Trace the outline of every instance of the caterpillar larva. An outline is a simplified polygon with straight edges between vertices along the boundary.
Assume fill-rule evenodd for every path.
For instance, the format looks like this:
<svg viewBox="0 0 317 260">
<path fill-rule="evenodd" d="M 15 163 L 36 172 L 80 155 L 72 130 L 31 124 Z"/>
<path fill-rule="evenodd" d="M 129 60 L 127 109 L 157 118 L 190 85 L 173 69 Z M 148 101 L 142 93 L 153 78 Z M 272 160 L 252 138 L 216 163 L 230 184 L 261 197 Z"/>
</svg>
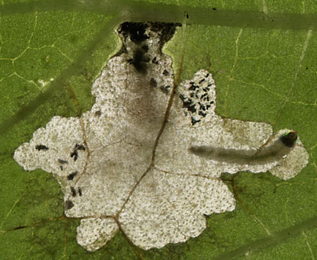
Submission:
<svg viewBox="0 0 317 260">
<path fill-rule="evenodd" d="M 264 164 L 269 163 L 280 160 L 282 157 L 287 155 L 295 145 L 298 136 L 295 131 L 291 131 L 287 133 L 282 135 L 275 141 L 271 144 L 266 146 L 262 149 L 257 151 L 255 150 L 244 150 L 230 149 L 208 146 L 193 146 L 189 148 L 189 151 L 196 155 L 209 159 L 228 163 L 237 164 Z"/>
</svg>

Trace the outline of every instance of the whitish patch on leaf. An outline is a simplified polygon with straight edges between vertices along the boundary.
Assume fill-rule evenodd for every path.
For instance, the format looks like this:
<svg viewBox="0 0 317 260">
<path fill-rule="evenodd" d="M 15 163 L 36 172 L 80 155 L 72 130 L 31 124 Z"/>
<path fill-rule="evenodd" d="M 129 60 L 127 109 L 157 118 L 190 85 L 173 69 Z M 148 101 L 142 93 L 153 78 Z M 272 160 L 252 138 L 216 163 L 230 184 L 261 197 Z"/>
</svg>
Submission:
<svg viewBox="0 0 317 260">
<path fill-rule="evenodd" d="M 234 196 L 220 178 L 222 172 L 234 173 L 247 170 L 255 173 L 268 171 L 285 180 L 293 177 L 307 164 L 308 155 L 296 133 L 289 130 L 282 130 L 273 136 L 272 128 L 268 123 L 252 122 L 220 118 L 215 112 L 216 102 L 215 83 L 210 73 L 204 70 L 197 71 L 193 79 L 181 83 L 174 97 L 172 106 L 168 113 L 168 121 L 161 132 L 173 84 L 172 59 L 161 53 L 163 42 L 168 40 L 174 32 L 174 26 L 170 24 L 148 23 L 123 23 L 118 30 L 123 42 L 123 47 L 119 54 L 110 60 L 92 86 L 92 93 L 97 99 L 91 110 L 85 113 L 79 118 L 64 118 L 56 115 L 46 126 L 35 131 L 30 142 L 22 144 L 15 152 L 14 159 L 26 170 L 42 169 L 52 174 L 60 184 L 64 195 L 65 216 L 82 219 L 77 231 L 77 242 L 89 251 L 96 251 L 115 235 L 120 229 L 132 243 L 144 249 L 159 248 L 169 243 L 184 242 L 190 238 L 198 236 L 206 227 L 205 215 L 232 211 L 235 207 Z M 284 140 L 286 136 L 290 136 L 289 140 Z"/>
</svg>

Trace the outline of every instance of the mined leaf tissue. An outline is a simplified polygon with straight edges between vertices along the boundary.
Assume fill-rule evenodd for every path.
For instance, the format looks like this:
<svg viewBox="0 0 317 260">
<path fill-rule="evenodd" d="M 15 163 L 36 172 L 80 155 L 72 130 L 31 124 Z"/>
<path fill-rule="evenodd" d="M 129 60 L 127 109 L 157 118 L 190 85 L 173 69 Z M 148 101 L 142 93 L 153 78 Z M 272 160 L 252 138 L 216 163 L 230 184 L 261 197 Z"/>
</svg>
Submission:
<svg viewBox="0 0 317 260">
<path fill-rule="evenodd" d="M 232 174 L 242 171 L 250 171 L 255 173 L 268 171 L 280 178 L 286 180 L 298 174 L 308 161 L 308 154 L 298 137 L 295 145 L 279 157 L 270 156 L 270 160 L 252 161 L 252 156 L 245 161 L 237 160 L 239 153 L 254 154 L 255 159 L 258 151 L 277 142 L 281 135 L 287 135 L 291 130 L 282 130 L 274 135 L 270 125 L 262 122 L 249 122 L 222 118 L 215 113 L 216 103 L 216 86 L 211 74 L 205 70 L 198 71 L 191 80 L 187 80 L 181 83 L 173 93 L 174 77 L 171 58 L 161 52 L 162 44 L 170 39 L 165 35 L 172 35 L 176 27 L 172 24 L 148 23 L 123 23 L 118 30 L 123 43 L 122 49 L 117 56 L 111 58 L 99 77 L 93 82 L 92 93 L 97 99 L 91 110 L 76 118 L 53 117 L 46 126 L 35 131 L 30 142 L 22 144 L 15 152 L 14 159 L 26 170 L 42 169 L 52 174 L 60 184 L 64 197 L 65 216 L 82 219 L 77 229 L 77 242 L 89 251 L 95 251 L 107 243 L 119 230 L 125 233 L 127 238 L 136 245 L 144 249 L 159 248 L 169 243 L 179 243 L 200 235 L 206 227 L 205 215 L 235 210 L 235 200 L 232 193 L 219 177 L 224 171 Z M 232 160 L 221 160 L 221 152 L 232 158 Z M 172 105 L 166 116 L 169 101 L 174 92 Z M 201 152 L 206 150 L 212 153 Z"/>
</svg>

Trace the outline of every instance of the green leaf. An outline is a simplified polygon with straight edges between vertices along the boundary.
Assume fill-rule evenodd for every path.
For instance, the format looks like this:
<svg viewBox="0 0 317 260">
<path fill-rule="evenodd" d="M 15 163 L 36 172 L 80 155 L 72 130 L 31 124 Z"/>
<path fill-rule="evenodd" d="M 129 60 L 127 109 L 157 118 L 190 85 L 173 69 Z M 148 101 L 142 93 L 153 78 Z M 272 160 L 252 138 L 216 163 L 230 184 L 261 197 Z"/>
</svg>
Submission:
<svg viewBox="0 0 317 260">
<path fill-rule="evenodd" d="M 0 259 L 184 259 L 313 259 L 317 257 L 317 222 L 316 165 L 317 93 L 315 84 L 317 76 L 315 63 L 317 39 L 315 30 L 317 5 L 313 2 L 288 1 L 282 5 L 271 1 L 261 0 L 250 3 L 246 1 L 216 1 L 212 3 L 208 1 L 154 1 L 148 2 L 116 1 L 111 2 L 85 1 L 7 1 L 0 6 L 0 102 L 2 106 L 0 114 Z M 144 251 L 131 245 L 123 234 L 119 234 L 98 252 L 89 253 L 76 243 L 76 230 L 79 220 L 66 218 L 63 214 L 63 195 L 58 184 L 51 175 L 43 171 L 25 172 L 13 159 L 13 152 L 22 143 L 30 140 L 34 131 L 43 126 L 55 115 L 76 116 L 90 108 L 95 100 L 90 93 L 92 83 L 111 56 L 120 49 L 120 42 L 114 31 L 119 23 L 126 21 L 148 21 L 176 22 L 184 24 L 164 50 L 174 58 L 174 71 L 180 73 L 180 80 L 192 78 L 193 74 L 200 69 L 206 69 L 212 72 L 217 86 L 217 113 L 223 117 L 271 123 L 276 131 L 287 128 L 296 130 L 310 155 L 309 164 L 297 177 L 287 181 L 280 180 L 269 173 L 253 174 L 245 172 L 235 175 L 223 174 L 222 178 L 235 195 L 237 202 L 236 209 L 230 213 L 210 215 L 207 219 L 207 228 L 199 237 L 190 239 L 186 244 L 169 245 L 163 248 Z"/>
</svg>

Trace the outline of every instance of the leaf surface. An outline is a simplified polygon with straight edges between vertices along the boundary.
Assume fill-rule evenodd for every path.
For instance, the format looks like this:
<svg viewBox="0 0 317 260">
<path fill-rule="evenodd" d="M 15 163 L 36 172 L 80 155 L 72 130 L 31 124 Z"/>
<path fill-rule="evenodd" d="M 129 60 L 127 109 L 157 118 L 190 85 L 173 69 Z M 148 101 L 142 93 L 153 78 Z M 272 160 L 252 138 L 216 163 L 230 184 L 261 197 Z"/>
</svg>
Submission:
<svg viewBox="0 0 317 260">
<path fill-rule="evenodd" d="M 316 247 L 316 136 L 315 132 L 317 121 L 315 81 L 317 76 L 315 65 L 316 34 L 314 28 L 317 6 L 312 2 L 289 1 L 287 5 L 278 5 L 272 1 L 259 1 L 252 4 L 242 1 L 232 3 L 206 2 L 130 2 L 119 1 L 115 3 L 46 1 L 40 2 L 4 2 L 1 8 L 0 33 L 1 41 L 0 72 L 1 102 L 0 123 L 1 157 L 0 176 L 1 180 L 0 193 L 0 257 L 11 259 L 76 259 L 102 259 L 106 256 L 115 259 L 269 259 L 313 259 L 317 257 Z M 186 244 L 169 245 L 163 248 L 144 251 L 129 244 L 123 234 L 118 234 L 102 249 L 94 253 L 88 253 L 77 244 L 75 237 L 78 220 L 65 218 L 63 214 L 63 196 L 57 183 L 51 175 L 42 171 L 26 172 L 13 160 L 13 152 L 22 143 L 30 140 L 34 131 L 43 126 L 55 115 L 69 117 L 90 109 L 94 101 L 90 93 L 92 83 L 111 56 L 119 50 L 121 44 L 114 31 L 118 24 L 127 20 L 145 21 L 150 18 L 159 21 L 183 23 L 183 27 L 166 46 L 165 51 L 174 58 L 174 71 L 180 71 L 181 80 L 190 79 L 196 71 L 203 68 L 212 72 L 217 86 L 217 113 L 223 117 L 271 123 L 275 131 L 286 128 L 296 130 L 309 153 L 309 165 L 294 179 L 282 181 L 268 173 L 254 174 L 243 172 L 235 176 L 223 174 L 222 178 L 235 195 L 237 202 L 234 212 L 208 216 L 207 228 L 199 237 L 190 239 Z"/>
</svg>

